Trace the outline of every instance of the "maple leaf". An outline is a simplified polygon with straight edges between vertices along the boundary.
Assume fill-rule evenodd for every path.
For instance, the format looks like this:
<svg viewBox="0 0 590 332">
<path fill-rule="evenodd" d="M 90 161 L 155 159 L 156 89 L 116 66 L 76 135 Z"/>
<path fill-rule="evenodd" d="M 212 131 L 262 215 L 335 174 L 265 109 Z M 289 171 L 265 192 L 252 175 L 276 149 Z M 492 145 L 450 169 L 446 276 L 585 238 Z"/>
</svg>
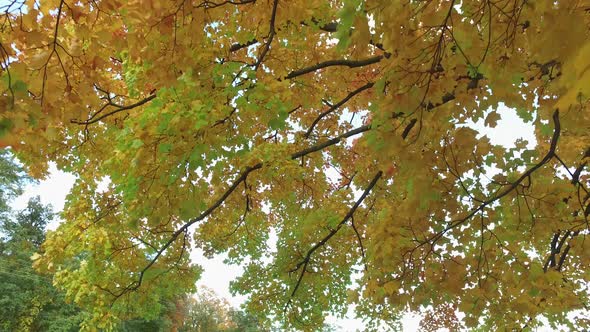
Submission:
<svg viewBox="0 0 590 332">
<path fill-rule="evenodd" d="M 154 317 L 156 303 L 192 289 L 202 269 L 188 257 L 196 246 L 208 254 L 227 253 L 229 262 L 244 264 L 244 274 L 232 284 L 235 291 L 248 296 L 247 308 L 258 316 L 279 319 L 288 328 L 319 330 L 326 313 L 343 313 L 354 303 L 360 316 L 374 322 L 396 320 L 404 309 L 430 310 L 425 324 L 432 328 L 485 325 L 490 330 L 535 327 L 545 319 L 584 330 L 584 320 L 569 321 L 568 313 L 586 309 L 590 257 L 583 238 L 588 234 L 589 178 L 586 162 L 590 129 L 588 106 L 589 18 L 585 1 L 532 2 L 455 0 L 415 1 L 356 0 L 332 1 L 120 1 L 80 2 L 56 0 L 19 8 L 20 1 L 0 8 L 0 147 L 11 146 L 34 175 L 43 176 L 49 161 L 79 176 L 63 212 L 64 222 L 48 236 L 36 265 L 47 270 L 73 301 L 93 312 L 82 328 L 114 328 L 116 321 L 131 316 Z M 535 131 L 537 146 L 496 147 L 463 124 L 484 119 L 486 126 L 497 126 L 500 105 L 514 109 Z M 461 323 L 441 316 L 456 309 L 465 315 Z M 97 191 L 98 180 L 111 179 L 107 191 Z"/>
</svg>

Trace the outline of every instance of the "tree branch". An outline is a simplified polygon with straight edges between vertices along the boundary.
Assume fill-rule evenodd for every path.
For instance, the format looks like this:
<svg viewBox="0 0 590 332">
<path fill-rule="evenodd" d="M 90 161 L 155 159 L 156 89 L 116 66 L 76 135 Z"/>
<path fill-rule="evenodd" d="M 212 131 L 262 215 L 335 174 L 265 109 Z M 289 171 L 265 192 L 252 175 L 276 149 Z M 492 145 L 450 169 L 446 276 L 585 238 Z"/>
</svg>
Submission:
<svg viewBox="0 0 590 332">
<path fill-rule="evenodd" d="M 263 48 L 258 59 L 257 60 L 254 66 L 254 70 L 257 70 L 261 64 L 268 51 L 276 33 L 275 29 L 275 25 L 276 15 L 278 4 L 278 0 L 274 0 L 273 4 L 271 17 L 270 22 L 269 32 L 268 39 Z"/>
<path fill-rule="evenodd" d="M 447 232 L 463 224 L 476 214 L 484 209 L 491 204 L 512 192 L 518 185 L 533 173 L 551 160 L 555 156 L 557 145 L 561 130 L 560 120 L 559 119 L 559 110 L 555 110 L 553 114 L 554 128 L 554 132 L 550 144 L 549 150 L 541 161 L 523 173 L 516 181 L 512 183 L 503 191 L 491 198 L 483 202 L 476 208 L 472 210 L 464 217 L 458 220 L 453 221 L 446 227 L 442 231 L 438 232 L 419 245 L 421 246 L 427 243 L 433 244 Z"/>
<path fill-rule="evenodd" d="M 155 255 L 139 273 L 139 278 L 119 292 L 116 299 L 127 292 L 137 290 L 141 285 L 146 271 L 153 266 L 156 262 L 181 234 L 186 231 L 189 227 L 206 218 L 224 203 L 227 198 L 236 190 L 240 183 L 244 182 L 249 174 L 254 171 L 263 167 L 263 163 L 261 162 L 252 166 L 246 167 L 232 183 L 228 189 L 204 211 L 198 216 L 190 220 L 172 234 L 169 240 L 162 245 Z M 370 130 L 371 125 L 366 125 L 342 134 L 336 137 L 319 144 L 310 147 L 291 154 L 290 159 L 296 159 L 336 144 L 344 139 L 364 132 Z M 361 199 L 351 212 L 354 212 L 362 200 Z M 378 173 L 380 178 L 381 172 Z M 346 220 L 350 217 L 347 215 Z M 362 198 L 367 195 L 365 193 Z M 369 189 L 373 187 L 374 183 Z"/>
<path fill-rule="evenodd" d="M 332 229 L 325 237 L 309 249 L 306 254 L 304 259 L 300 262 L 291 270 L 288 272 L 295 272 L 301 269 L 299 276 L 290 296 L 289 300 L 285 306 L 285 310 L 290 304 L 293 297 L 300 286 L 307 267 L 314 252 L 327 243 L 342 227 L 352 216 L 376 184 L 382 175 L 382 171 L 378 171 L 363 193 L 339 223 L 336 228 Z"/>
<path fill-rule="evenodd" d="M 255 44 L 259 42 L 256 38 L 253 39 L 243 44 L 237 43 L 232 45 L 229 50 L 231 54 L 232 53 L 235 52 L 239 50 Z M 320 26 L 318 28 L 323 31 L 333 33 L 331 32 L 336 32 L 338 23 L 334 22 L 330 22 Z M 312 17 L 312 22 L 316 23 L 318 21 L 315 21 Z M 300 23 L 303 25 L 308 25 L 303 22 Z"/>
<path fill-rule="evenodd" d="M 372 57 L 361 60 L 345 60 L 347 59 L 330 60 L 326 61 L 304 68 L 290 72 L 284 79 L 291 79 L 303 75 L 325 68 L 333 66 L 346 66 L 350 68 L 362 67 L 380 62 L 384 58 L 384 54 Z"/>
<path fill-rule="evenodd" d="M 57 52 L 58 41 L 57 41 L 60 24 L 60 21 L 63 8 L 65 4 L 65 0 L 61 0 L 59 4 L 58 9 L 56 16 L 56 22 L 54 31 L 53 36 L 53 40 L 51 44 L 51 52 L 50 52 L 43 68 L 43 78 L 41 90 L 41 105 L 44 102 L 45 88 L 47 80 L 47 67 L 51 58 L 53 54 L 57 54 L 62 69 L 64 69 L 64 76 L 68 85 L 69 85 L 68 79 L 68 75 L 64 68 L 63 64 Z"/>
<path fill-rule="evenodd" d="M 243 44 L 239 44 L 239 43 L 234 44 L 229 48 L 229 52 L 232 53 L 244 48 L 248 47 L 257 43 L 258 43 L 258 41 L 257 39 L 253 39 Z"/>
<path fill-rule="evenodd" d="M 83 121 L 75 119 L 71 119 L 70 122 L 75 124 L 88 125 L 99 121 L 107 117 L 123 111 L 130 110 L 134 108 L 138 107 L 150 101 L 156 97 L 156 94 L 153 94 L 133 104 L 125 106 L 118 105 L 111 102 L 107 103 L 104 107 L 111 106 L 115 107 L 115 110 L 104 114 L 98 117 L 96 117 L 101 111 L 97 112 L 93 115 L 87 120 Z"/>
<path fill-rule="evenodd" d="M 363 91 L 373 87 L 374 83 L 370 82 L 363 86 L 349 93 L 347 96 L 337 103 L 331 106 L 330 108 L 318 115 L 304 135 L 305 138 L 308 138 L 311 134 L 314 128 L 321 119 L 339 108 L 347 102 L 352 98 Z"/>
<path fill-rule="evenodd" d="M 349 131 L 329 140 L 326 141 L 295 153 L 291 155 L 291 159 L 296 159 L 300 157 L 304 156 L 310 153 L 318 151 L 335 144 L 339 143 L 343 139 L 362 133 L 371 129 L 371 125 L 365 125 Z"/>
<path fill-rule="evenodd" d="M 361 236 L 355 225 L 354 218 L 354 216 L 351 216 L 351 226 L 354 231 L 358 241 L 360 252 L 361 250 L 361 255 L 364 265 L 364 269 L 366 273 L 368 270 L 366 259 L 365 251 Z"/>
</svg>

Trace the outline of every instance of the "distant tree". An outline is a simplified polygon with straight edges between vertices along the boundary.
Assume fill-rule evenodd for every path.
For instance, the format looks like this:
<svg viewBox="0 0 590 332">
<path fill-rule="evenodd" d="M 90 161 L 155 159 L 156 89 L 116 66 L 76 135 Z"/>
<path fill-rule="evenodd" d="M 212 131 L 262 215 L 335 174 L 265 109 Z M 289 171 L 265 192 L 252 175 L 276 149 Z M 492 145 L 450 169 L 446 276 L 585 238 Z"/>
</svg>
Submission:
<svg viewBox="0 0 590 332">
<path fill-rule="evenodd" d="M 196 294 L 183 298 L 183 307 L 184 313 L 183 324 L 179 329 L 180 332 L 251 332 L 268 331 L 269 329 L 263 326 L 256 317 L 245 312 L 231 307 L 227 300 L 219 297 L 214 291 L 208 288 L 201 288 Z"/>
<path fill-rule="evenodd" d="M 0 331 L 67 331 L 74 330 L 80 320 L 72 306 L 66 305 L 63 301 L 63 297 L 54 290 L 50 278 L 37 274 L 32 268 L 30 257 L 37 251 L 44 238 L 44 229 L 46 225 L 53 217 L 50 207 L 42 205 L 38 197 L 30 200 L 26 208 L 21 211 L 15 212 L 10 208 L 10 200 L 22 193 L 24 185 L 31 180 L 8 150 L 2 150 L 0 154 Z"/>
<path fill-rule="evenodd" d="M 164 317 L 148 321 L 140 319 L 134 319 L 122 322 L 117 330 L 121 332 L 136 332 L 141 331 L 160 332 L 164 332 L 171 331 L 171 322 Z"/>
<path fill-rule="evenodd" d="M 240 331 L 247 332 L 255 332 L 262 331 L 261 324 L 259 320 L 254 316 L 249 314 L 242 310 L 236 309 L 231 309 L 229 313 L 230 319 L 236 325 L 227 330 L 229 331 L 236 332 Z"/>
<path fill-rule="evenodd" d="M 79 331 L 78 326 L 82 319 L 83 315 L 77 307 L 64 301 L 64 296 L 53 287 L 51 277 L 38 274 L 33 269 L 30 257 L 37 252 L 44 239 L 44 229 L 47 223 L 54 218 L 50 206 L 46 206 L 41 203 L 39 197 L 30 199 L 26 208 L 15 213 L 8 206 L 4 200 L 5 208 L 0 220 L 0 331 Z M 19 185 L 13 182 L 6 185 L 18 190 Z M 13 180 L 20 181 L 24 178 L 20 175 Z M 6 159 L 2 158 L 0 163 L 7 165 Z"/>
<path fill-rule="evenodd" d="M 21 194 L 26 183 L 33 181 L 27 174 L 8 150 L 0 150 L 0 331 L 45 331 L 54 332 L 79 331 L 83 316 L 89 314 L 80 310 L 76 305 L 65 302 L 63 293 L 52 286 L 52 276 L 40 274 L 32 268 L 31 257 L 41 250 L 41 245 L 45 238 L 45 227 L 54 217 L 51 206 L 42 205 L 39 197 L 31 198 L 24 210 L 14 211 L 10 206 L 10 200 Z M 174 302 L 168 302 L 164 307 L 160 316 L 152 320 L 139 319 L 123 320 L 116 329 L 123 332 L 150 331 L 148 332 L 169 331 L 175 325 L 171 317 L 176 307 Z"/>
<path fill-rule="evenodd" d="M 168 301 L 162 304 L 162 309 L 160 313 L 156 318 L 149 320 L 139 318 L 122 321 L 115 330 L 121 332 L 141 332 L 145 331 L 154 332 L 177 332 L 180 325 L 182 325 L 183 314 L 179 312 L 179 306 L 182 306 L 182 299 L 180 298 L 175 301 Z"/>
<path fill-rule="evenodd" d="M 8 204 L 9 200 L 19 195 L 22 191 L 24 183 L 29 179 L 25 174 L 22 168 L 11 154 L 9 150 L 0 150 L 0 214 L 4 218 L 6 213 L 10 211 Z"/>
</svg>

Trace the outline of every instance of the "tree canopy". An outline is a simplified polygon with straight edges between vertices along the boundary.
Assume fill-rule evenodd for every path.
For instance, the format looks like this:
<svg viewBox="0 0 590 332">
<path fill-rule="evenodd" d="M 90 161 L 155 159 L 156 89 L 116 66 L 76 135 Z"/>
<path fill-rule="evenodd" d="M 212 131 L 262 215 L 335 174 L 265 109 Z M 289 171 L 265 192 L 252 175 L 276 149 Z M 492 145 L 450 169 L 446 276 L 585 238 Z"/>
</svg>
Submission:
<svg viewBox="0 0 590 332">
<path fill-rule="evenodd" d="M 588 232 L 589 199 L 590 113 L 587 109 L 590 84 L 589 0 L 460 0 L 334 0 L 330 1 L 236 0 L 51 0 L 2 2 L 0 24 L 0 146 L 11 146 L 35 177 L 45 176 L 49 160 L 78 177 L 62 215 L 64 222 L 48 236 L 35 263 L 38 270 L 54 273 L 54 282 L 65 290 L 68 297 L 92 313 L 82 327 L 108 329 L 119 320 L 133 317 L 156 318 L 164 300 L 192 290 L 201 270 L 188 256 L 195 247 L 210 255 L 227 252 L 229 262 L 243 264 L 245 273 L 232 284 L 234 292 L 249 295 L 247 308 L 262 318 L 274 317 L 293 329 L 319 329 L 326 313 L 344 313 L 352 303 L 363 319 L 396 320 L 403 309 L 432 308 L 431 319 L 459 311 L 465 314 L 462 325 L 512 329 L 538 326 L 542 320 L 587 329 L 588 319 L 569 315 L 587 309 L 590 255 L 584 239 Z M 536 142 L 517 141 L 514 147 L 497 146 L 465 123 L 482 119 L 493 128 L 506 110 L 500 105 L 512 108 L 535 132 Z M 437 319 L 445 324 L 458 324 L 454 319 Z M 97 187 L 108 178 L 108 189 Z"/>
</svg>

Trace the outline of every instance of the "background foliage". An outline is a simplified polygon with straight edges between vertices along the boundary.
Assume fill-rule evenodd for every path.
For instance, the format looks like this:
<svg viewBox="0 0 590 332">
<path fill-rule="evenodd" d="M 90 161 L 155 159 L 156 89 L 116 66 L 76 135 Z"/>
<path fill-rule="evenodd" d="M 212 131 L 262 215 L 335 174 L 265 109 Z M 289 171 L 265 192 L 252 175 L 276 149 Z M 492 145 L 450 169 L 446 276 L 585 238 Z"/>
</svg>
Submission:
<svg viewBox="0 0 590 332">
<path fill-rule="evenodd" d="M 57 332 L 80 331 L 79 325 L 87 313 L 73 304 L 66 302 L 63 293 L 53 287 L 50 276 L 38 273 L 33 269 L 31 257 L 38 254 L 41 244 L 44 240 L 46 224 L 54 218 L 51 206 L 42 205 L 38 197 L 30 199 L 26 208 L 20 211 L 13 211 L 10 207 L 11 199 L 21 193 L 24 185 L 33 181 L 23 172 L 22 168 L 8 151 L 0 151 L 0 168 L 3 173 L 0 188 L 0 331 L 38 331 Z M 264 331 L 256 319 L 242 311 L 230 307 L 225 300 L 220 299 L 210 290 L 205 289 L 195 296 L 187 294 L 174 301 L 167 302 L 161 315 L 152 321 L 133 319 L 120 322 L 116 328 L 117 331 L 182 331 L 186 332 L 223 331 Z"/>
</svg>

